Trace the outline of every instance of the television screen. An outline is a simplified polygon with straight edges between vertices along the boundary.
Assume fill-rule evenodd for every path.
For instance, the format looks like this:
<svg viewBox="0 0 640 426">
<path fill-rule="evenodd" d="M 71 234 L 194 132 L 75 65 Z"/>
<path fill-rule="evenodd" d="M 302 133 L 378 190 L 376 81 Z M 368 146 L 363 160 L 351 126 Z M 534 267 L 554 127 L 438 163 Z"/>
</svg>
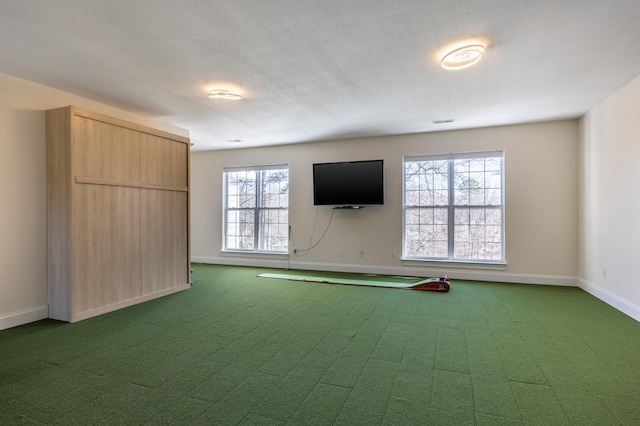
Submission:
<svg viewBox="0 0 640 426">
<path fill-rule="evenodd" d="M 313 177 L 314 205 L 328 205 L 350 207 L 356 207 L 366 205 L 384 205 L 384 185 L 383 160 L 370 160 L 368 161 L 338 162 L 332 163 L 319 163 L 313 164 Z"/>
</svg>

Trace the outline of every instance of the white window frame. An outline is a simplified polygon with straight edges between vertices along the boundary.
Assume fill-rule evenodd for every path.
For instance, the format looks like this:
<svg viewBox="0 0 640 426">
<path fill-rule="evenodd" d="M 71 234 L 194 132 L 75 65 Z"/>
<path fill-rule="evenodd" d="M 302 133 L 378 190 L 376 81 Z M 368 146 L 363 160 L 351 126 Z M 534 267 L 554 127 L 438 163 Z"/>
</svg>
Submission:
<svg viewBox="0 0 640 426">
<path fill-rule="evenodd" d="M 403 260 L 446 262 L 470 264 L 488 264 L 505 265 L 505 237 L 504 200 L 505 188 L 504 151 L 494 151 L 413 156 L 403 157 Z M 499 241 L 499 258 L 494 257 L 488 258 L 469 256 L 471 257 L 456 256 L 456 211 L 468 210 L 470 215 L 472 210 L 478 211 L 482 209 L 486 218 L 486 211 L 496 211 L 500 218 Z M 455 199 L 456 188 L 455 184 L 456 176 L 461 176 L 462 173 L 455 174 L 454 165 L 456 160 L 482 159 L 490 158 L 499 159 L 500 175 L 499 202 L 486 204 L 482 203 L 456 204 Z M 408 210 L 414 210 L 413 216 L 418 211 L 437 210 L 446 209 L 446 255 L 439 256 L 417 255 L 408 248 L 409 243 L 407 226 Z M 446 176 L 447 186 L 440 199 L 445 198 L 444 193 L 446 193 L 446 201 L 440 204 L 412 205 L 407 205 L 407 164 L 422 161 L 446 161 Z M 486 239 L 485 244 L 497 244 Z M 488 228 L 485 221 L 484 227 Z"/>
<path fill-rule="evenodd" d="M 289 228 L 288 224 L 289 196 L 289 177 L 287 164 L 274 165 L 231 167 L 224 167 L 223 172 L 223 228 L 222 232 L 223 240 L 223 252 L 248 253 L 273 254 L 288 254 Z M 285 205 L 280 205 L 276 207 L 262 205 L 264 198 L 261 192 L 262 188 L 261 181 L 264 172 L 272 170 L 287 170 L 287 176 L 286 188 L 287 188 Z M 229 175 L 236 172 L 245 173 L 255 173 L 255 199 L 252 205 L 246 206 L 229 206 L 230 195 L 229 184 Z M 253 214 L 253 241 L 250 247 L 240 247 L 231 243 L 231 237 L 229 233 L 229 217 L 233 212 Z M 280 229 L 280 237 L 282 244 L 281 249 L 271 249 L 265 246 L 265 236 L 262 231 L 261 225 L 265 215 L 273 212 L 278 212 L 278 216 L 282 216 L 283 211 L 287 219 L 286 223 L 276 223 Z"/>
</svg>

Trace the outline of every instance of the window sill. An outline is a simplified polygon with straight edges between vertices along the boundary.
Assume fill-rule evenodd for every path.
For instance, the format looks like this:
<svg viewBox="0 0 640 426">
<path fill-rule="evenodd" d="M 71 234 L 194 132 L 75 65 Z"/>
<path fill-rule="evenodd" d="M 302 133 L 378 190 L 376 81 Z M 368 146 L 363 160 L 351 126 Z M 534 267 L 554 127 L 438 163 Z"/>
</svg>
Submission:
<svg viewBox="0 0 640 426">
<path fill-rule="evenodd" d="M 504 262 L 484 262 L 462 261 L 440 260 L 426 260 L 411 258 L 402 258 L 401 260 L 403 264 L 417 266 L 417 265 L 435 267 L 449 268 L 472 269 L 497 270 L 506 270 L 508 265 Z"/>
<path fill-rule="evenodd" d="M 280 258 L 287 258 L 289 253 L 285 252 L 276 252 L 254 251 L 230 250 L 222 250 L 221 253 L 223 256 L 246 257 Z"/>
</svg>

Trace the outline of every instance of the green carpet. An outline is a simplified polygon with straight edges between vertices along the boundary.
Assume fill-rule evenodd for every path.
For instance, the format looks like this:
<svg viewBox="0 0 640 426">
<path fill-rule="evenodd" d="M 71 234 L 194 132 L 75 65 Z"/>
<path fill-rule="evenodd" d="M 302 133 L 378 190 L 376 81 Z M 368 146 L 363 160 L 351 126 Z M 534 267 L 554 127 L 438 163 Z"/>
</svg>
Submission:
<svg viewBox="0 0 640 426">
<path fill-rule="evenodd" d="M 264 272 L 300 274 L 304 272 L 196 264 L 192 289 L 74 324 L 46 320 L 0 332 L 0 425 L 37 424 L 86 425 L 90 424 L 311 425 L 635 425 L 640 424 L 640 324 L 577 288 L 454 281 L 448 295 L 354 286 L 333 286 L 256 277 Z M 346 279 L 355 278 L 349 274 L 332 274 Z"/>
</svg>

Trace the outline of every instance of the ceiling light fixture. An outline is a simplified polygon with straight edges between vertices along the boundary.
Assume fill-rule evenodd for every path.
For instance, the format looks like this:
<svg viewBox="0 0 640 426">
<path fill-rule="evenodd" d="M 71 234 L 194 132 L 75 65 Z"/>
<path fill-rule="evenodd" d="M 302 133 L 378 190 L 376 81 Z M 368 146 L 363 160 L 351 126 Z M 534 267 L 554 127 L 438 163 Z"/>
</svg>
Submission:
<svg viewBox="0 0 640 426">
<path fill-rule="evenodd" d="M 225 89 L 211 89 L 208 95 L 209 98 L 215 99 L 238 100 L 242 99 L 242 95 L 238 93 L 235 93 Z"/>
<path fill-rule="evenodd" d="M 462 69 L 473 65 L 479 61 L 482 57 L 486 46 L 482 44 L 469 44 L 464 46 L 463 46 L 449 52 L 441 59 L 441 66 L 446 69 L 453 70 Z"/>
</svg>

